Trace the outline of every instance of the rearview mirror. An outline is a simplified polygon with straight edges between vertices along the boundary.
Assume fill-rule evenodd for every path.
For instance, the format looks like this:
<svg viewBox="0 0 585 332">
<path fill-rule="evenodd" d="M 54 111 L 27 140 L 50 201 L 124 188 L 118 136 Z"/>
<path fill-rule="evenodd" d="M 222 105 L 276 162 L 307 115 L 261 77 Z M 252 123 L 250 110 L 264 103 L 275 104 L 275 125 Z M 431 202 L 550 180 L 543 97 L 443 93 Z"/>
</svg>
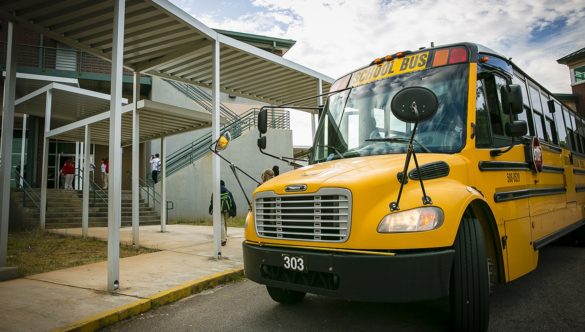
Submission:
<svg viewBox="0 0 585 332">
<path fill-rule="evenodd" d="M 259 111 L 258 118 L 258 129 L 261 134 L 265 134 L 267 131 L 267 111 L 266 109 L 262 109 Z"/>
<path fill-rule="evenodd" d="M 527 124 L 526 121 L 516 120 L 518 121 L 514 121 L 511 123 L 506 123 L 505 129 L 507 134 L 508 135 L 514 137 L 520 137 L 524 135 L 528 132 Z"/>
<path fill-rule="evenodd" d="M 257 143 L 258 147 L 262 150 L 264 150 L 266 147 L 266 136 L 261 136 L 263 137 L 258 138 Z"/>
<path fill-rule="evenodd" d="M 423 121 L 433 116 L 436 112 L 438 108 L 438 100 L 435 94 L 429 89 L 421 87 L 408 87 L 399 91 L 393 98 L 391 102 L 391 109 L 394 116 L 400 120 L 409 123 L 414 123 L 419 121 Z"/>
<path fill-rule="evenodd" d="M 517 85 L 507 85 L 501 87 L 500 91 L 502 102 L 502 109 L 505 114 L 521 114 L 523 111 L 523 106 L 521 86 Z"/>
</svg>

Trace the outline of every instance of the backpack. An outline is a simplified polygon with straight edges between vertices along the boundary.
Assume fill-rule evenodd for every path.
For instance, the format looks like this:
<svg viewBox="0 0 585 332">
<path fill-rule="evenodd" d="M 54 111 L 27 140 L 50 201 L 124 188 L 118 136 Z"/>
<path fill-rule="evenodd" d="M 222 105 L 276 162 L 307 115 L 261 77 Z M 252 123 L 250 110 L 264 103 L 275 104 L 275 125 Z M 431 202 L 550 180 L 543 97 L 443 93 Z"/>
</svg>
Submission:
<svg viewBox="0 0 585 332">
<path fill-rule="evenodd" d="M 225 192 L 220 194 L 220 204 L 221 212 L 230 212 L 230 211 L 232 207 L 232 203 L 231 201 L 229 192 Z"/>
</svg>

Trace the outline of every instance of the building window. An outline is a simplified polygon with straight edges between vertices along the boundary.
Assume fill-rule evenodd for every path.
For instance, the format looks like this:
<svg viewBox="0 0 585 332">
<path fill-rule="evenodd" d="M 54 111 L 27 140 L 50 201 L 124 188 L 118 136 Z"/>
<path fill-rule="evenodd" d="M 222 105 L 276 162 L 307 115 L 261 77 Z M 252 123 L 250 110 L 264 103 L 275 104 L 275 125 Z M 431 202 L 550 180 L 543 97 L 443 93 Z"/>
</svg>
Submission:
<svg viewBox="0 0 585 332">
<path fill-rule="evenodd" d="M 574 77 L 575 83 L 585 82 L 585 65 L 574 69 Z"/>
</svg>

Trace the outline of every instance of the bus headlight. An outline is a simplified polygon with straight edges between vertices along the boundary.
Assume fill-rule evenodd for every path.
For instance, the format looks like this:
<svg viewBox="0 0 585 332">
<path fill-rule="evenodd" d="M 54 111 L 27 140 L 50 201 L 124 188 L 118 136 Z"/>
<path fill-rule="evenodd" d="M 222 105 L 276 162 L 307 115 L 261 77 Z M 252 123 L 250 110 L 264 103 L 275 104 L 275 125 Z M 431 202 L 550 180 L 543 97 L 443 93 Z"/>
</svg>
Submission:
<svg viewBox="0 0 585 332">
<path fill-rule="evenodd" d="M 405 232 L 412 232 L 427 231 L 435 229 L 442 225 L 444 216 L 442 209 L 435 207 L 423 207 L 386 215 L 381 221 L 378 226 L 378 232 L 382 233 Z"/>
</svg>

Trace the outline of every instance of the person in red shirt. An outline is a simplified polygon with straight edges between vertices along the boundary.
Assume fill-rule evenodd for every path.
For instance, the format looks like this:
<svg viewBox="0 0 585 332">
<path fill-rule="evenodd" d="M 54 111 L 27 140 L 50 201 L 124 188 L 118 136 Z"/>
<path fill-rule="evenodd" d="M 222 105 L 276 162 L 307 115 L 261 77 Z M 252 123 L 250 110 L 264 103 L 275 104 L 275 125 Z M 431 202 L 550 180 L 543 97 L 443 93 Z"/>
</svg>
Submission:
<svg viewBox="0 0 585 332">
<path fill-rule="evenodd" d="M 64 164 L 60 171 L 63 176 L 64 174 L 65 181 L 64 185 L 64 189 L 69 190 L 73 190 L 72 184 L 75 171 L 75 167 L 72 162 L 71 159 L 67 159 Z"/>
</svg>

